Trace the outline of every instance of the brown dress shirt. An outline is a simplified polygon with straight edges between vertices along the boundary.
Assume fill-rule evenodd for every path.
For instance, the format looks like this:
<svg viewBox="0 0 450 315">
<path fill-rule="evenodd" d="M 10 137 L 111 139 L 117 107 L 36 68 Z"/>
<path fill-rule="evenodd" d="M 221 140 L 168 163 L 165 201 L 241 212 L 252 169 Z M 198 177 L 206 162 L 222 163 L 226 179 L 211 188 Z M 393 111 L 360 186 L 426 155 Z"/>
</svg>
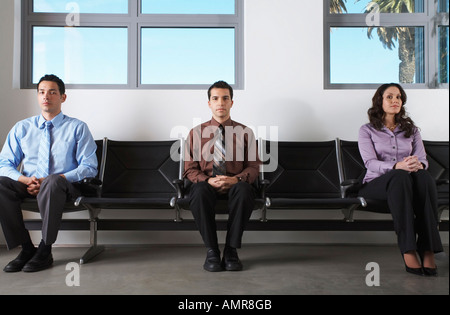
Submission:
<svg viewBox="0 0 450 315">
<path fill-rule="evenodd" d="M 229 119 L 222 124 L 225 130 L 225 142 L 226 154 L 225 163 L 227 176 L 241 178 L 241 180 L 252 184 L 258 177 L 261 162 L 258 155 L 258 151 L 255 137 L 253 131 L 244 125 Z M 214 144 L 219 124 L 213 117 L 212 119 L 192 129 L 186 142 L 185 157 L 185 170 L 183 176 L 194 183 L 206 181 L 213 176 L 213 170 Z"/>
</svg>

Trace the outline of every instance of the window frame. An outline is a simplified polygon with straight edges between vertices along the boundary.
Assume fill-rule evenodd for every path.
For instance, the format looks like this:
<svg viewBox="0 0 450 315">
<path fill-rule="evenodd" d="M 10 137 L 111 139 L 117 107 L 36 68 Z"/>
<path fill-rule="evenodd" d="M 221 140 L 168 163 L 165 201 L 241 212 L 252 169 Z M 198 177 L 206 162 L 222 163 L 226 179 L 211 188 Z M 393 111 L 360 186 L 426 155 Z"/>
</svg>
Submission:
<svg viewBox="0 0 450 315">
<path fill-rule="evenodd" d="M 424 31 L 424 83 L 402 83 L 402 86 L 409 89 L 424 89 L 449 88 L 448 83 L 439 83 L 438 79 L 439 69 L 439 35 L 438 37 L 439 26 L 448 25 L 449 17 L 449 13 L 438 13 L 438 1 L 424 0 L 424 13 L 380 13 L 380 27 L 393 27 L 397 26 L 414 27 L 423 27 Z M 324 89 L 373 89 L 386 82 L 380 82 L 380 84 L 366 83 L 368 84 L 360 83 L 351 84 L 345 83 L 331 83 L 331 69 L 330 32 L 331 28 L 348 27 L 368 27 L 366 20 L 367 14 L 363 13 L 359 14 L 350 13 L 336 14 L 330 13 L 330 0 L 324 0 Z"/>
<path fill-rule="evenodd" d="M 128 28 L 128 73 L 127 84 L 66 84 L 68 89 L 158 89 L 167 90 L 176 89 L 191 90 L 208 88 L 213 82 L 202 84 L 141 84 L 141 30 L 148 27 L 161 28 L 235 28 L 235 83 L 230 85 L 235 89 L 240 90 L 244 89 L 244 5 L 243 0 L 235 0 L 235 14 L 141 14 L 141 0 L 128 0 L 128 14 L 104 14 L 80 13 L 80 25 L 75 27 L 117 27 Z M 33 0 L 23 0 L 21 4 L 21 55 L 20 86 L 23 90 L 36 88 L 36 84 L 32 84 L 33 54 L 33 28 L 37 26 L 66 27 L 66 18 L 69 13 L 33 13 Z"/>
</svg>

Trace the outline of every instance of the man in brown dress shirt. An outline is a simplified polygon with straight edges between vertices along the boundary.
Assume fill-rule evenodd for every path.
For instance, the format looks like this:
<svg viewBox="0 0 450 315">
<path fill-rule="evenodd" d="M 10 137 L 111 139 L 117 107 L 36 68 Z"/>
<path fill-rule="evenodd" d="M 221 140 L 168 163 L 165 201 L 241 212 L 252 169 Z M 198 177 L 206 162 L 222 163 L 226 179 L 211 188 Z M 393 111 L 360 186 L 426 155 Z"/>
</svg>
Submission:
<svg viewBox="0 0 450 315">
<path fill-rule="evenodd" d="M 256 141 L 252 130 L 244 125 L 231 120 L 230 111 L 233 105 L 233 88 L 224 81 L 218 81 L 211 86 L 208 91 L 209 107 L 212 112 L 212 119 L 191 130 L 186 150 L 184 177 L 193 183 L 190 193 L 190 207 L 199 230 L 207 249 L 207 256 L 203 266 L 205 270 L 213 272 L 225 270 L 232 271 L 242 270 L 242 264 L 237 254 L 236 249 L 241 247 L 241 241 L 244 230 L 254 208 L 255 191 L 252 183 L 258 179 L 260 162 L 258 157 Z M 215 216 L 215 207 L 217 199 L 223 196 L 227 197 L 229 214 L 226 241 L 222 262 L 218 243 Z M 225 150 L 221 152 L 224 162 L 217 162 L 218 158 L 217 138 L 221 136 L 219 142 Z"/>
</svg>

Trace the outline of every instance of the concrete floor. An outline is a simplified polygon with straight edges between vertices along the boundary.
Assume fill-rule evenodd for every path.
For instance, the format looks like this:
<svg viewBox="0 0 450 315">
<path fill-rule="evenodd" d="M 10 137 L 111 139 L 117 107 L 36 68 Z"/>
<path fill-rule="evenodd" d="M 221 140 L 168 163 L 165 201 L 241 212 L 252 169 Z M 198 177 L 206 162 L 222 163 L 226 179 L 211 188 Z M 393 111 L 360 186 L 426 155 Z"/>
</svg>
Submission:
<svg viewBox="0 0 450 315">
<path fill-rule="evenodd" d="M 414 276 L 405 272 L 402 259 L 396 246 L 388 245 L 316 245 L 294 244 L 269 244 L 265 245 L 246 245 L 238 251 L 245 269 L 240 272 L 231 272 L 209 273 L 202 269 L 206 251 L 202 246 L 190 245 L 112 246 L 91 261 L 79 267 L 79 286 L 68 286 L 67 281 L 73 285 L 79 260 L 87 248 L 79 247 L 57 247 L 53 248 L 54 264 L 52 268 L 36 273 L 26 273 L 22 272 L 11 274 L 0 272 L 0 295 L 33 295 L 37 294 L 60 295 L 180 295 L 184 296 L 215 295 L 400 295 L 449 295 L 449 279 L 448 246 L 445 247 L 445 252 L 437 257 L 439 276 L 435 278 Z M 379 265 L 379 286 L 368 286 L 365 279 L 374 269 L 366 270 L 366 265 L 373 261 Z M 19 249 L 8 251 L 4 248 L 0 248 L 0 265 L 1 269 L 19 253 Z M 67 265 L 72 262 L 77 264 Z"/>
</svg>

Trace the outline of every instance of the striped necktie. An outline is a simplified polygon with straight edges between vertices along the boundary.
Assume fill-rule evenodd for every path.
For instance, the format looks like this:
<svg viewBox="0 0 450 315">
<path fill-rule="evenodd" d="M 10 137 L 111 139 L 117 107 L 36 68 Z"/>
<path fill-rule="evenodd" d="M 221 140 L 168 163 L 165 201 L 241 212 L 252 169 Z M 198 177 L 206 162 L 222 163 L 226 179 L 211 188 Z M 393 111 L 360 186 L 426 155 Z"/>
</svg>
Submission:
<svg viewBox="0 0 450 315">
<path fill-rule="evenodd" d="M 36 172 L 36 178 L 44 178 L 48 177 L 49 173 L 50 165 L 50 159 L 51 137 L 51 130 L 53 126 L 52 121 L 46 121 L 44 125 L 44 130 L 42 134 L 39 147 L 38 160 Z"/>
<path fill-rule="evenodd" d="M 214 144 L 214 155 L 213 172 L 213 176 L 222 175 L 226 175 L 225 159 L 226 153 L 225 146 L 224 127 L 220 124 L 219 127 L 217 131 L 216 138 Z"/>
</svg>

